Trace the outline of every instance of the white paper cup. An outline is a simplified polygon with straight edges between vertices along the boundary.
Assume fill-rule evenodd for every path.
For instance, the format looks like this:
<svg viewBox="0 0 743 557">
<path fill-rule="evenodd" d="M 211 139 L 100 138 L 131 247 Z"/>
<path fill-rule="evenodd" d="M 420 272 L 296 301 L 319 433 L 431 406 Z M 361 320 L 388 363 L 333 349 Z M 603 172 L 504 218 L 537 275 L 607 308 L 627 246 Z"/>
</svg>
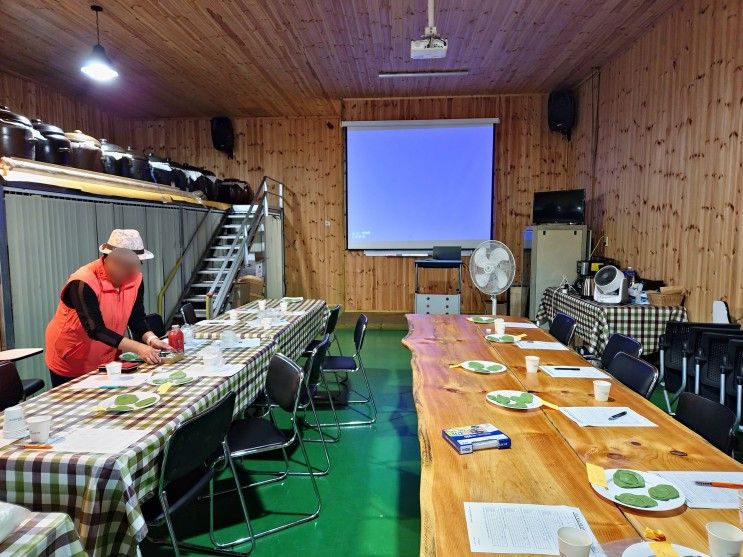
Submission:
<svg viewBox="0 0 743 557">
<path fill-rule="evenodd" d="M 233 346 L 237 343 L 238 338 L 236 332 L 232 330 L 224 330 L 221 335 L 222 344 L 224 348 L 229 348 Z"/>
<path fill-rule="evenodd" d="M 601 380 L 593 380 L 594 394 L 595 400 L 601 402 L 605 402 L 609 400 L 609 395 L 611 387 L 611 383 L 609 381 Z"/>
<path fill-rule="evenodd" d="M 121 375 L 122 371 L 122 362 L 110 362 L 105 365 L 106 370 L 107 374 L 110 379 L 116 379 Z"/>
<path fill-rule="evenodd" d="M 539 366 L 540 359 L 539 356 L 530 355 L 525 357 L 525 364 L 527 373 L 537 373 Z"/>
<path fill-rule="evenodd" d="M 283 301 L 281 302 L 280 303 L 280 308 L 281 312 L 285 312 L 284 313 L 288 311 L 288 302 L 284 301 Z"/>
<path fill-rule="evenodd" d="M 211 346 L 202 351 L 202 361 L 204 368 L 208 371 L 217 371 L 222 368 L 224 364 L 222 352 L 216 346 Z"/>
<path fill-rule="evenodd" d="M 267 303 L 265 299 L 263 299 L 258 301 L 258 309 L 262 311 L 266 309 L 266 303 Z"/>
<path fill-rule="evenodd" d="M 3 434 L 5 439 L 16 439 L 26 435 L 27 427 L 23 408 L 19 406 L 14 406 L 7 408 L 4 412 L 4 419 Z"/>
<path fill-rule="evenodd" d="M 502 322 L 495 322 L 494 325 L 495 333 L 499 335 L 504 335 L 506 330 L 506 328 L 505 323 L 501 321 Z"/>
<path fill-rule="evenodd" d="M 50 436 L 52 421 L 52 417 L 48 415 L 44 415 L 40 416 L 35 416 L 29 417 L 26 421 L 28 428 L 31 442 L 43 444 L 48 442 Z"/>
<path fill-rule="evenodd" d="M 743 546 L 743 531 L 731 524 L 723 522 L 708 522 L 706 526 L 708 537 L 710 557 L 739 557 L 741 549 Z"/>
<path fill-rule="evenodd" d="M 578 528 L 572 527 L 562 527 L 557 530 L 559 554 L 563 557 L 588 557 L 590 552 L 592 541 L 591 537 L 584 531 Z"/>
<path fill-rule="evenodd" d="M 263 329 L 270 329 L 272 322 L 272 318 L 268 317 L 265 317 L 261 319 L 261 325 Z"/>
<path fill-rule="evenodd" d="M 229 310 L 228 315 L 229 319 L 235 321 L 239 319 L 239 315 L 237 311 L 237 310 L 232 309 L 234 310 Z"/>
</svg>

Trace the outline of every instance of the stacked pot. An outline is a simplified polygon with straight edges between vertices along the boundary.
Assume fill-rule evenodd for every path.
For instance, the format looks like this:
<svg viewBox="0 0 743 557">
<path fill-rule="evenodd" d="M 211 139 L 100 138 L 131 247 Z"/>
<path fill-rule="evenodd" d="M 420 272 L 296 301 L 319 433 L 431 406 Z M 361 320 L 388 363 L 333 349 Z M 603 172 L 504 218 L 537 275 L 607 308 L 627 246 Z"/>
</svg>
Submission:
<svg viewBox="0 0 743 557">
<path fill-rule="evenodd" d="M 35 134 L 30 120 L 24 116 L 13 112 L 7 106 L 0 106 L 0 156 L 6 156 L 30 159 L 35 159 L 35 149 L 37 140 L 39 134 Z"/>
</svg>

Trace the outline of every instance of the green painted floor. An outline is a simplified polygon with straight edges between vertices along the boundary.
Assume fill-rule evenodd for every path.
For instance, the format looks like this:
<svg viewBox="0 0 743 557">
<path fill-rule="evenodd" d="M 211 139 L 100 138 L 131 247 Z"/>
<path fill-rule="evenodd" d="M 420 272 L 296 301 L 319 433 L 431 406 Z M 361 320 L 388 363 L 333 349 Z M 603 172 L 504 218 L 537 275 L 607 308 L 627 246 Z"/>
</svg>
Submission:
<svg viewBox="0 0 743 557">
<path fill-rule="evenodd" d="M 379 419 L 376 425 L 343 429 L 341 443 L 329 446 L 332 465 L 330 475 L 318 478 L 323 507 L 320 517 L 312 522 L 257 540 L 254 555 L 275 557 L 300 555 L 329 557 L 353 555 L 358 557 L 411 556 L 419 554 L 419 478 L 420 466 L 416 416 L 412 396 L 410 353 L 400 344 L 405 331 L 368 329 L 363 354 L 379 409 Z M 292 513 L 312 511 L 314 503 L 309 480 L 305 477 L 294 477 L 283 482 L 249 491 L 249 504 L 253 527 L 258 530 L 274 525 L 277 519 L 292 519 L 289 515 L 277 515 L 268 511 Z M 180 538 L 197 543 L 208 542 L 208 506 L 202 501 L 175 516 L 175 529 Z M 244 529 L 239 522 L 239 512 L 234 494 L 217 498 L 216 522 L 220 539 L 227 540 L 244 535 Z M 141 547 L 144 557 L 172 555 L 172 549 L 145 543 Z M 307 442 L 311 462 L 322 464 L 321 444 Z M 345 354 L 349 352 L 352 345 L 351 331 L 338 331 Z M 265 467 L 272 463 L 261 462 L 251 468 Z M 183 556 L 203 554 L 183 551 Z M 300 454 L 294 454 L 292 459 L 301 461 Z M 291 469 L 301 470 L 296 461 Z M 228 487 L 223 477 L 218 483 Z"/>
</svg>

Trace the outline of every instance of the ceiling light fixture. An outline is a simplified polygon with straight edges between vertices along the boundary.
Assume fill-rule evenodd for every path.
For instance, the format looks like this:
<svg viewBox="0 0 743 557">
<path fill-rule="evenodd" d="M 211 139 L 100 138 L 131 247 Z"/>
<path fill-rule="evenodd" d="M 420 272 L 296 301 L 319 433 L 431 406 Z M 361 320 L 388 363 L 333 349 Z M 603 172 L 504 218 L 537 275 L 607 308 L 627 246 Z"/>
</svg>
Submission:
<svg viewBox="0 0 743 557">
<path fill-rule="evenodd" d="M 111 81 L 117 77 L 118 73 L 115 69 L 104 48 L 100 43 L 99 20 L 99 13 L 103 11 L 102 7 L 98 5 L 90 5 L 91 10 L 95 12 L 96 16 L 96 21 L 97 43 L 93 48 L 91 55 L 86 59 L 81 67 L 81 72 L 94 80 L 104 82 Z"/>
<path fill-rule="evenodd" d="M 427 71 L 401 71 L 397 72 L 393 71 L 387 72 L 379 72 L 378 77 L 381 78 L 396 78 L 419 77 L 436 77 L 459 76 L 464 76 L 469 74 L 469 69 L 455 69 L 453 70 Z"/>
</svg>

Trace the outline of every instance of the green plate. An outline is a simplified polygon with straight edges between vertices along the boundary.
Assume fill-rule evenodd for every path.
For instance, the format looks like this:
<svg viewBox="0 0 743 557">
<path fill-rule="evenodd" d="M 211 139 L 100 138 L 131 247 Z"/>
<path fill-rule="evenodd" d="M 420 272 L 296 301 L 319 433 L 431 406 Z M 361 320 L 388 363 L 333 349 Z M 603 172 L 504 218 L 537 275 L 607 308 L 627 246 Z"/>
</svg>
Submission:
<svg viewBox="0 0 743 557">
<path fill-rule="evenodd" d="M 542 400 L 537 396 L 527 392 L 511 390 L 500 390 L 487 393 L 486 399 L 493 404 L 506 408 L 520 410 L 529 410 L 538 408 L 542 406 Z"/>
<path fill-rule="evenodd" d="M 150 407 L 158 403 L 161 397 L 153 392 L 139 391 L 132 393 L 125 393 L 110 397 L 102 401 L 100 405 L 105 408 L 107 412 L 122 413 L 136 411 Z"/>
<path fill-rule="evenodd" d="M 485 323 L 493 323 L 495 319 L 495 317 L 482 316 L 470 316 L 472 317 L 467 317 L 467 320 L 476 323 L 484 324 Z"/>
<path fill-rule="evenodd" d="M 169 383 L 175 386 L 186 384 L 191 382 L 197 379 L 193 376 L 188 374 L 183 371 L 176 371 L 172 372 L 162 372 L 153 374 L 148 381 L 148 383 L 157 386 Z"/>
<path fill-rule="evenodd" d="M 485 336 L 486 340 L 493 342 L 506 343 L 514 343 L 516 339 L 513 335 L 506 334 L 502 335 L 490 334 Z"/>
<path fill-rule="evenodd" d="M 136 354 L 132 352 L 125 352 L 120 355 L 119 359 L 122 361 L 131 362 L 142 362 L 145 360 L 143 360 Z"/>
</svg>

